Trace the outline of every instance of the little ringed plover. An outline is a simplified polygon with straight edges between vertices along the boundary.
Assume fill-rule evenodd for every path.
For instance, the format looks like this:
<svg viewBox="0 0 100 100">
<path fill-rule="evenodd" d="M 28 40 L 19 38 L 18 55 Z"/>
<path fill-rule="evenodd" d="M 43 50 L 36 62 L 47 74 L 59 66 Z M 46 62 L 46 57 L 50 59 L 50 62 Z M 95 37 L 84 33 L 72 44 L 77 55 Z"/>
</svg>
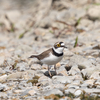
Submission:
<svg viewBox="0 0 100 100">
<path fill-rule="evenodd" d="M 61 60 L 63 57 L 63 52 L 64 48 L 68 48 L 64 46 L 66 45 L 62 42 L 56 42 L 53 47 L 49 49 L 38 55 L 32 55 L 28 58 L 34 58 L 34 57 L 41 61 L 43 63 L 48 65 L 48 71 L 50 76 L 52 76 L 50 72 L 50 65 L 54 65 L 55 73 L 56 71 L 56 65 L 60 60 L 61 62 Z M 56 72 L 56 74 L 57 74 L 57 73 Z"/>
</svg>

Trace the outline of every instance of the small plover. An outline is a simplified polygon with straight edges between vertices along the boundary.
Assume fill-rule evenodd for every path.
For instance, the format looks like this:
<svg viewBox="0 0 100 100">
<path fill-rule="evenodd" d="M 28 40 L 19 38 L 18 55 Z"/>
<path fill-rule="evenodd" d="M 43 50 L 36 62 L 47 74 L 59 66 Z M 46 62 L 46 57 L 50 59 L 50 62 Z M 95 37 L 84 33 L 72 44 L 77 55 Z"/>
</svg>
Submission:
<svg viewBox="0 0 100 100">
<path fill-rule="evenodd" d="M 50 76 L 52 76 L 50 72 L 50 65 L 54 65 L 54 68 L 57 75 L 56 68 L 56 64 L 61 61 L 61 60 L 63 57 L 63 52 L 64 48 L 67 48 L 63 42 L 56 42 L 53 47 L 49 49 L 38 55 L 32 55 L 28 58 L 34 58 L 34 57 L 41 61 L 43 64 L 47 64 L 48 66 L 48 71 Z"/>
</svg>

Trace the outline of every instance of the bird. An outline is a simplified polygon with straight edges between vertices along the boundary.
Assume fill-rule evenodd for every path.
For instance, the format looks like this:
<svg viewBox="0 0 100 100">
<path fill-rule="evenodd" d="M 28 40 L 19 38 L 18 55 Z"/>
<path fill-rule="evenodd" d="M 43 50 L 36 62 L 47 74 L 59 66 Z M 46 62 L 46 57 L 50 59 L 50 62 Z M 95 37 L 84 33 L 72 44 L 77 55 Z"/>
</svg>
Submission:
<svg viewBox="0 0 100 100">
<path fill-rule="evenodd" d="M 41 62 L 44 64 L 47 64 L 48 66 L 48 72 L 51 78 L 52 76 L 50 70 L 50 66 L 53 65 L 54 65 L 55 72 L 57 75 L 56 68 L 56 64 L 61 61 L 64 55 L 63 50 L 64 52 L 64 48 L 67 48 L 64 43 L 65 42 L 56 42 L 53 47 L 45 51 L 40 54 L 36 55 L 32 55 L 28 58 L 36 58 Z"/>
</svg>

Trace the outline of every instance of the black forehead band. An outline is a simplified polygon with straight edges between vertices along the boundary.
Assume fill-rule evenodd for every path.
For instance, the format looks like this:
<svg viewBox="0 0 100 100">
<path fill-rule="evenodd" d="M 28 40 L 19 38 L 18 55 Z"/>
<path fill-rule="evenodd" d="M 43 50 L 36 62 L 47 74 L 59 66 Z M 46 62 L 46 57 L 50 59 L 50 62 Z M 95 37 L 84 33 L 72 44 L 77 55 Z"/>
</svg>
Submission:
<svg viewBox="0 0 100 100">
<path fill-rule="evenodd" d="M 62 42 L 58 43 L 60 44 L 64 43 Z"/>
</svg>

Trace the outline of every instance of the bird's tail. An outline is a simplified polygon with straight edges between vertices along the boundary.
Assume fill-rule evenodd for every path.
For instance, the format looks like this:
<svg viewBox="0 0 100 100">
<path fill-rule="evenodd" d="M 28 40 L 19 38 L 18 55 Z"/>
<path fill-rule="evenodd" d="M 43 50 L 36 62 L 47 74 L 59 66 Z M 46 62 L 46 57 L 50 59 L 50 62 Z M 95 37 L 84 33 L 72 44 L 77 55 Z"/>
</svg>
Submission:
<svg viewBox="0 0 100 100">
<path fill-rule="evenodd" d="M 36 55 L 32 55 L 28 58 L 37 58 L 38 60 L 38 56 Z"/>
</svg>

